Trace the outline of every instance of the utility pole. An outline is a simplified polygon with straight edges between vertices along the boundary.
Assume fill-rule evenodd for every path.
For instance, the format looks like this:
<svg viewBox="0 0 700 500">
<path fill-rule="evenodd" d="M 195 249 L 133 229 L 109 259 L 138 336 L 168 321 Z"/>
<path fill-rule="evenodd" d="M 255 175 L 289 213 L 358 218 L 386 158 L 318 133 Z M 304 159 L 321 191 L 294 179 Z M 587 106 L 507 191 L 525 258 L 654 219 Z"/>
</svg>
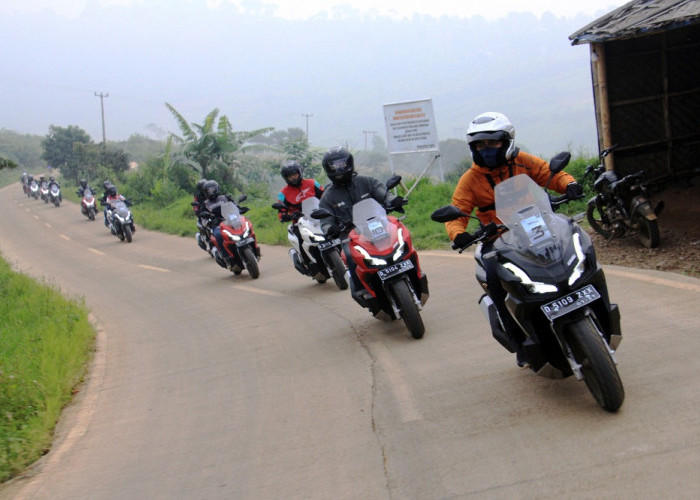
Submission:
<svg viewBox="0 0 700 500">
<path fill-rule="evenodd" d="M 106 147 L 106 137 L 105 128 L 104 107 L 103 100 L 105 97 L 109 97 L 109 94 L 104 94 L 96 92 L 95 93 L 94 95 L 100 97 L 101 105 L 101 111 L 102 127 L 103 143 L 103 147 Z"/>
<path fill-rule="evenodd" d="M 378 132 L 374 131 L 363 130 L 363 132 L 365 136 L 365 145 L 364 150 L 367 151 L 367 134 L 372 134 L 372 140 L 374 137 L 374 135 Z"/>
<path fill-rule="evenodd" d="M 314 116 L 312 115 L 314 114 L 302 114 L 301 116 L 306 118 L 306 139 L 308 143 L 309 141 L 309 132 L 308 134 L 309 118 Z"/>
</svg>

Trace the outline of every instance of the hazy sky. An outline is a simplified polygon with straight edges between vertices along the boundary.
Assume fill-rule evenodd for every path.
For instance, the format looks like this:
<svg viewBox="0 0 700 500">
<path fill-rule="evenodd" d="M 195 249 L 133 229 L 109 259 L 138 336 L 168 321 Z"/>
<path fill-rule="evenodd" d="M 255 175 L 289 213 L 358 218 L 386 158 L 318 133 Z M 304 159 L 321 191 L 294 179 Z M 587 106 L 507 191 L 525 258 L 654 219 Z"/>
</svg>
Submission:
<svg viewBox="0 0 700 500">
<path fill-rule="evenodd" d="M 179 128 L 163 103 L 171 103 L 187 120 L 198 123 L 215 107 L 232 121 L 235 130 L 250 130 L 271 126 L 281 130 L 308 125 L 311 145 L 328 147 L 343 142 L 361 148 L 366 140 L 365 130 L 383 134 L 382 104 L 433 98 L 440 140 L 460 136 L 469 119 L 487 108 L 512 113 L 519 124 L 527 122 L 519 137 L 538 152 L 555 152 L 570 139 L 573 145 L 593 146 L 595 130 L 587 46 L 571 47 L 567 35 L 626 2 L 617 0 L 266 0 L 0 0 L 0 128 L 31 134 L 46 135 L 50 126 L 80 125 L 96 141 L 101 140 L 100 100 L 96 93 L 110 94 L 104 101 L 107 140 L 124 140 L 136 133 L 161 138 Z M 432 23 L 412 20 L 414 15 L 459 18 L 459 22 Z M 359 22 L 358 11 L 371 18 L 409 18 L 401 23 Z M 556 145 L 539 131 L 541 127 L 560 130 Z M 528 12 L 519 20 L 502 20 L 514 13 Z M 551 102 L 557 92 L 565 102 Z M 491 32 L 499 26 L 507 26 L 506 32 Z M 557 19 L 542 17 L 548 11 Z M 553 107 L 561 116 L 551 117 Z"/>
<path fill-rule="evenodd" d="M 625 0 L 498 0 L 492 1 L 474 0 L 290 0 L 190 0 L 214 8 L 225 2 L 234 4 L 243 10 L 260 8 L 264 5 L 268 9 L 274 9 L 275 14 L 288 19 L 304 19 L 323 11 L 328 11 L 337 5 L 349 5 L 364 12 L 391 15 L 398 17 L 420 14 L 436 16 L 446 15 L 464 17 L 479 15 L 490 20 L 505 16 L 510 12 L 530 12 L 539 16 L 546 12 L 550 12 L 557 16 L 571 17 L 579 13 L 593 15 L 625 4 Z M 46 8 L 70 17 L 75 17 L 83 11 L 88 3 L 96 3 L 102 6 L 109 5 L 127 6 L 134 4 L 147 4 L 149 0 L 70 0 L 1 0 L 0 5 L 0 13 L 21 12 L 36 12 Z"/>
</svg>

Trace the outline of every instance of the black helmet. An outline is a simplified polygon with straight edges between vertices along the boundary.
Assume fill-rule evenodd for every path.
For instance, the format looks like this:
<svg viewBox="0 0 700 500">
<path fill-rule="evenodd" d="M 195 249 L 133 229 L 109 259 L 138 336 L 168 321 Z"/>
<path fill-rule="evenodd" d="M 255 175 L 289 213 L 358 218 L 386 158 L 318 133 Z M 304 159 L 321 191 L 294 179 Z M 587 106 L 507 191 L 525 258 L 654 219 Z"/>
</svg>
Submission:
<svg viewBox="0 0 700 500">
<path fill-rule="evenodd" d="M 108 195 L 113 197 L 117 195 L 117 191 L 116 186 L 112 185 L 110 185 L 107 190 L 107 193 Z"/>
<path fill-rule="evenodd" d="M 103 183 L 103 187 L 105 190 L 106 192 L 109 188 L 111 184 L 112 185 L 110 181 L 109 180 L 105 180 Z"/>
<path fill-rule="evenodd" d="M 80 179 L 80 186 L 84 188 L 88 187 L 87 186 L 87 180 L 85 179 Z"/>
<path fill-rule="evenodd" d="M 51 182 L 54 182 L 55 180 L 54 176 L 50 176 L 49 179 Z"/>
<path fill-rule="evenodd" d="M 204 179 L 200 179 L 196 184 L 195 189 L 195 194 L 200 195 L 204 195 L 204 186 L 208 180 Z"/>
<path fill-rule="evenodd" d="M 209 180 L 204 183 L 203 188 L 203 192 L 207 199 L 212 200 L 219 196 L 219 184 L 213 180 Z"/>
<path fill-rule="evenodd" d="M 296 161 L 293 160 L 285 162 L 281 169 L 281 174 L 287 184 L 294 187 L 298 187 L 301 185 L 303 178 L 303 167 Z M 299 174 L 296 178 L 292 180 L 288 179 L 295 174 Z"/>
<path fill-rule="evenodd" d="M 346 149 L 342 147 L 336 147 L 329 150 L 324 156 L 322 161 L 322 165 L 329 179 L 336 185 L 348 185 L 350 182 L 354 173 L 354 159 L 352 154 Z"/>
</svg>

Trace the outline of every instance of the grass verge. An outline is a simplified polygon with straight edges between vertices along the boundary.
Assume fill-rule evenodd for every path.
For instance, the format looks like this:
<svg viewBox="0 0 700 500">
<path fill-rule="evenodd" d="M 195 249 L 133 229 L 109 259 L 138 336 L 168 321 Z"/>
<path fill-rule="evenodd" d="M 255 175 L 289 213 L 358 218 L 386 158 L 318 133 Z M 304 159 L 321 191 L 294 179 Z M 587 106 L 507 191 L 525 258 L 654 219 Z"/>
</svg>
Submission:
<svg viewBox="0 0 700 500">
<path fill-rule="evenodd" d="M 22 470 L 48 451 L 55 425 L 62 409 L 71 399 L 73 391 L 85 374 L 94 344 L 95 332 L 88 320 L 88 312 L 83 302 L 64 298 L 59 291 L 46 284 L 39 283 L 24 275 L 12 271 L 4 259 L 0 259 L 0 481 L 5 481 Z"/>
</svg>

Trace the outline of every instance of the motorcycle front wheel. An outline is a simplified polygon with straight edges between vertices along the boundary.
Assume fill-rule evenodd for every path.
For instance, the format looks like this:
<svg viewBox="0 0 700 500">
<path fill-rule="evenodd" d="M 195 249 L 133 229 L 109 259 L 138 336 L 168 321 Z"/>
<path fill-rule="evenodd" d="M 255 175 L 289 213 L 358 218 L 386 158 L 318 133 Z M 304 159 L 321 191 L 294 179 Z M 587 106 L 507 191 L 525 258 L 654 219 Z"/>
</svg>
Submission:
<svg viewBox="0 0 700 500">
<path fill-rule="evenodd" d="M 240 249 L 242 257 L 246 267 L 252 279 L 257 279 L 260 274 L 258 263 L 256 259 L 250 246 L 247 246 Z"/>
<path fill-rule="evenodd" d="M 393 295 L 401 312 L 402 319 L 414 339 L 418 339 L 422 338 L 425 332 L 425 328 L 417 306 L 414 300 L 413 295 L 406 281 L 402 280 L 396 282 L 391 285 Z"/>
<path fill-rule="evenodd" d="M 660 239 L 658 224 L 657 220 L 650 220 L 641 214 L 637 213 L 635 215 L 635 220 L 637 227 L 638 237 L 643 246 L 647 248 L 655 248 L 659 245 Z"/>
<path fill-rule="evenodd" d="M 95 216 L 96 214 L 94 208 L 89 208 L 88 211 L 88 216 L 89 220 L 93 221 L 95 220 Z"/>
<path fill-rule="evenodd" d="M 604 207 L 599 207 L 592 199 L 587 205 L 586 217 L 588 222 L 594 231 L 595 231 L 605 238 L 610 239 L 613 235 L 614 229 L 604 212 Z"/>
<path fill-rule="evenodd" d="M 606 345 L 590 317 L 585 317 L 566 325 L 566 338 L 577 362 L 581 365 L 581 369 L 586 385 L 598 404 L 607 411 L 616 412 L 621 406 L 624 400 L 624 389 L 614 361 Z"/>
<path fill-rule="evenodd" d="M 340 290 L 344 290 L 348 288 L 348 284 L 345 278 L 346 270 L 345 264 L 344 264 L 339 252 L 334 251 L 327 254 L 326 257 L 331 269 L 331 273 L 335 283 Z"/>
<path fill-rule="evenodd" d="M 125 238 L 127 242 L 132 242 L 132 234 L 131 227 L 127 224 L 125 224 L 122 229 L 123 229 L 124 237 Z"/>
</svg>

